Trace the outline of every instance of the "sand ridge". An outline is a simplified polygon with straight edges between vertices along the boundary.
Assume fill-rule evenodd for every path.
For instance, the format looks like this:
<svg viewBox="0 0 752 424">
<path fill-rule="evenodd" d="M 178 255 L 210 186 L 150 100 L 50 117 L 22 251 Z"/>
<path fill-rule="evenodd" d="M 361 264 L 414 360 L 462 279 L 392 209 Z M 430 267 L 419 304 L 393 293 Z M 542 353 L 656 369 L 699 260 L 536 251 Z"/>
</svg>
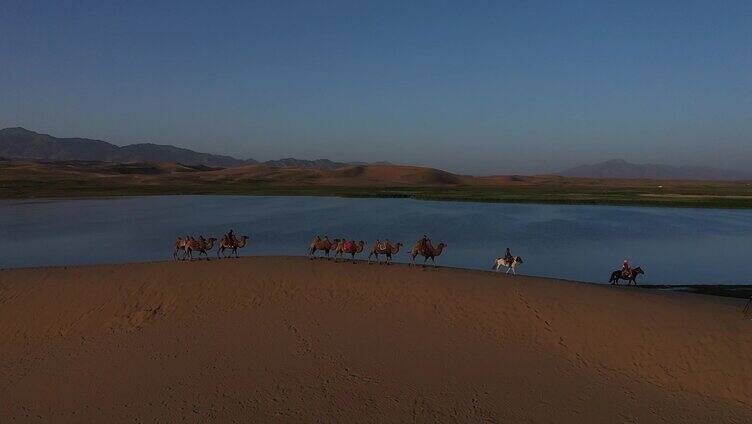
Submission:
<svg viewBox="0 0 752 424">
<path fill-rule="evenodd" d="M 522 276 L 512 277 L 477 271 L 444 268 L 432 269 L 312 261 L 295 257 L 262 257 L 186 263 L 156 263 L 8 270 L 0 271 L 0 392 L 2 421 L 39 422 L 206 421 L 349 422 L 458 422 L 746 422 L 752 419 L 752 335 L 740 312 L 744 300 L 583 284 Z"/>
</svg>

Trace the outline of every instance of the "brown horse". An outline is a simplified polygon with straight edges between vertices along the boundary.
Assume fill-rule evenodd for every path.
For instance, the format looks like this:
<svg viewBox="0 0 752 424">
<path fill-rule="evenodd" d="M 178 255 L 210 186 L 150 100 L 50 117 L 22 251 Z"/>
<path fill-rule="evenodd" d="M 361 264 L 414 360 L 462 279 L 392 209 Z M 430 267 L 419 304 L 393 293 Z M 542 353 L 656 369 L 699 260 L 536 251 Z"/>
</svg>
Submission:
<svg viewBox="0 0 752 424">
<path fill-rule="evenodd" d="M 622 270 L 617 270 L 612 273 L 609 282 L 613 285 L 619 285 L 619 279 L 627 280 L 628 285 L 632 284 L 636 285 L 637 276 L 641 274 L 645 274 L 641 267 L 637 267 L 632 269 L 630 274 L 626 276 L 623 274 Z"/>
</svg>

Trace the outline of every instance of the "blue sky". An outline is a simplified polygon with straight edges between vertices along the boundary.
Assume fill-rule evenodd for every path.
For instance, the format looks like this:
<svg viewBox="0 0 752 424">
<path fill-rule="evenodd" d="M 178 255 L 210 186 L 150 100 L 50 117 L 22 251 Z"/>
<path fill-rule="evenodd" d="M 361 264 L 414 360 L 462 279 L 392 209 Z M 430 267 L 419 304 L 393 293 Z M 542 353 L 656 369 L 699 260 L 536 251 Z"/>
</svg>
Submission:
<svg viewBox="0 0 752 424">
<path fill-rule="evenodd" d="M 263 160 L 284 157 L 411 163 L 470 173 L 545 172 L 615 157 L 640 162 L 702 165 L 747 170 L 752 159 L 752 1 L 551 2 L 535 1 L 442 2 L 358 1 L 180 2 L 4 1 L 0 13 L 0 126 L 22 126 L 52 135 L 97 138 L 120 144 L 146 141 Z"/>
</svg>

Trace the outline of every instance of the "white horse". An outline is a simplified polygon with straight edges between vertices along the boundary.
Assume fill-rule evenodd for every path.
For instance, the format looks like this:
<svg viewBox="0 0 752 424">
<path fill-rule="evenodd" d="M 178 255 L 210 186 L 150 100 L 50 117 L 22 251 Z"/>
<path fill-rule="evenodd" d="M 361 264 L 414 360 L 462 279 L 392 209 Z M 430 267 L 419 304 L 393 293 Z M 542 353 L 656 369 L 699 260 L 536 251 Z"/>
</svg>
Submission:
<svg viewBox="0 0 752 424">
<path fill-rule="evenodd" d="M 492 270 L 499 272 L 501 267 L 503 266 L 507 267 L 506 273 L 508 274 L 510 270 L 513 272 L 513 275 L 517 275 L 515 269 L 518 265 L 524 263 L 521 257 L 517 256 L 511 261 L 507 259 L 503 258 L 496 258 L 492 267 Z"/>
</svg>

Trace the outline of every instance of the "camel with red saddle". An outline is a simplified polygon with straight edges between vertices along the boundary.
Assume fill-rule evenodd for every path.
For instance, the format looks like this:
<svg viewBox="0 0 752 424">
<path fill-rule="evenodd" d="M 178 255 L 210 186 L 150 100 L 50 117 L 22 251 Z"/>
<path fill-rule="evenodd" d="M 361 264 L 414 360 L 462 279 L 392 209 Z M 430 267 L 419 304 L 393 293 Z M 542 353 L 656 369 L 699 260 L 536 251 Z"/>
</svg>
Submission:
<svg viewBox="0 0 752 424">
<path fill-rule="evenodd" d="M 334 258 L 336 263 L 338 257 L 342 258 L 343 254 L 350 254 L 353 263 L 355 263 L 355 255 L 360 253 L 364 250 L 365 242 L 361 240 L 361 241 L 356 242 L 353 240 L 342 240 L 334 247 Z"/>
</svg>

